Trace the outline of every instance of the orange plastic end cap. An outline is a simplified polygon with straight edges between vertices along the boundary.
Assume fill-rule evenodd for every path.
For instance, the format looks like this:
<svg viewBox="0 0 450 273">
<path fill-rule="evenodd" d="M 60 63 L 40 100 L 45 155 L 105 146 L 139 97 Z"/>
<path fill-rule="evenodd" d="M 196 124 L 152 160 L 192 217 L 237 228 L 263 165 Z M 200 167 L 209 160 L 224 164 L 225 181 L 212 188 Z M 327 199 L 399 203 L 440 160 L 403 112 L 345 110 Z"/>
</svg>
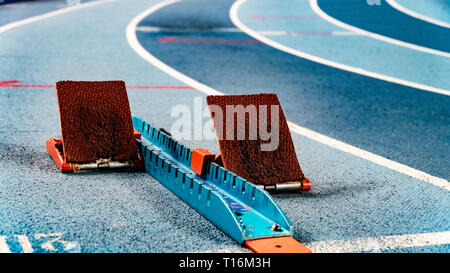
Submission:
<svg viewBox="0 0 450 273">
<path fill-rule="evenodd" d="M 311 183 L 309 179 L 305 178 L 304 178 L 302 182 L 301 181 L 302 185 L 301 190 L 304 191 L 309 191 L 311 188 Z"/>
<path fill-rule="evenodd" d="M 245 241 L 245 245 L 257 253 L 312 253 L 311 249 L 305 246 L 293 238 L 289 236 L 283 237 L 277 237 L 267 238 L 252 240 Z"/>
<path fill-rule="evenodd" d="M 52 158 L 53 160 L 61 171 L 62 172 L 71 172 L 73 171 L 72 166 L 71 164 L 66 162 L 63 153 L 61 152 L 62 148 L 62 140 L 58 140 L 53 138 L 51 138 L 46 141 L 46 148 L 49 154 Z"/>
<path fill-rule="evenodd" d="M 197 148 L 192 151 L 191 167 L 192 171 L 193 171 L 199 175 L 202 175 L 206 173 L 206 165 L 208 161 L 210 161 L 214 160 L 215 156 L 215 155 L 211 153 L 207 150 L 205 149 Z"/>
<path fill-rule="evenodd" d="M 133 134 L 136 139 L 141 139 L 141 133 L 135 129 L 133 129 Z"/>
</svg>

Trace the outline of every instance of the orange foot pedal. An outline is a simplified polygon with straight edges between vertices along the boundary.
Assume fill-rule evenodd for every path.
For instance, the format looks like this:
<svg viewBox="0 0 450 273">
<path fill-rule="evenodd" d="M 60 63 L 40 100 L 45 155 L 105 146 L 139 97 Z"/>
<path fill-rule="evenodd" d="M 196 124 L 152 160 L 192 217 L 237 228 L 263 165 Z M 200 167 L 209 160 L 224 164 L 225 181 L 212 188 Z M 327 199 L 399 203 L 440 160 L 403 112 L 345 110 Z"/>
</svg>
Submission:
<svg viewBox="0 0 450 273">
<path fill-rule="evenodd" d="M 312 253 L 311 249 L 305 246 L 293 238 L 289 236 L 283 237 L 277 237 L 249 240 L 245 241 L 245 245 L 257 253 Z"/>
<path fill-rule="evenodd" d="M 300 190 L 305 191 L 310 190 L 312 184 L 305 176 L 300 167 L 285 117 L 276 94 L 256 94 L 252 95 L 238 95 L 208 96 L 207 101 L 213 120 L 221 154 L 221 159 L 225 168 L 267 190 L 280 191 Z"/>
<path fill-rule="evenodd" d="M 133 129 L 130 109 L 124 81 L 85 82 L 67 81 L 61 81 L 56 84 L 56 90 L 59 110 L 62 140 L 51 138 L 46 141 L 46 147 L 49 154 L 62 172 L 69 172 L 83 170 L 92 170 L 110 168 L 126 168 L 143 169 L 142 159 L 137 149 L 136 138 L 140 138 L 140 134 Z"/>
</svg>

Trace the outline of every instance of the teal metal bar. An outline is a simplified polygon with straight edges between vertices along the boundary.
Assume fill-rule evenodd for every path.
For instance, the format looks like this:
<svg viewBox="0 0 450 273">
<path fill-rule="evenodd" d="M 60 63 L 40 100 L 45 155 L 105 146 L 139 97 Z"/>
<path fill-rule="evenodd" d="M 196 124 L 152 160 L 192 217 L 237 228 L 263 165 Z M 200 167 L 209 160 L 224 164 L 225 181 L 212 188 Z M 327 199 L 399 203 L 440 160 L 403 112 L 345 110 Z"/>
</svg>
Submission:
<svg viewBox="0 0 450 273">
<path fill-rule="evenodd" d="M 200 176 L 190 169 L 192 153 L 191 149 L 183 145 L 138 117 L 133 117 L 133 127 L 142 134 L 142 138 L 138 145 L 143 155 L 146 171 L 158 181 L 240 244 L 247 240 L 284 236 L 293 236 L 293 226 L 282 210 L 265 190 L 258 188 L 252 183 L 214 163 L 208 163 L 206 175 Z"/>
</svg>

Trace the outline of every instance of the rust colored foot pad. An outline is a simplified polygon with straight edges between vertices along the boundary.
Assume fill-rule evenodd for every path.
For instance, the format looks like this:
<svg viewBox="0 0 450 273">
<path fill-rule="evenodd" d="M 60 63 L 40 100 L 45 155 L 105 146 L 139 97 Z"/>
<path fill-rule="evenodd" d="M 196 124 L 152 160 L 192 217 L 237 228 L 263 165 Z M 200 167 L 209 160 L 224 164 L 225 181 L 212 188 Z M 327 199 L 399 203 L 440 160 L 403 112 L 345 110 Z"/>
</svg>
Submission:
<svg viewBox="0 0 450 273">
<path fill-rule="evenodd" d="M 63 148 L 66 162 L 86 163 L 93 162 L 101 158 L 122 161 L 137 159 L 137 151 L 135 138 L 133 135 L 133 129 L 130 109 L 125 84 L 123 81 L 86 82 L 69 81 L 59 81 L 56 86 L 60 117 Z"/>
<path fill-rule="evenodd" d="M 284 237 L 277 237 L 260 239 L 252 240 L 245 241 L 245 245 L 257 253 L 312 253 L 311 249 L 310 249 L 294 239 L 294 238 L 288 236 Z"/>
<path fill-rule="evenodd" d="M 305 178 L 300 167 L 294 148 L 289 129 L 278 99 L 275 94 L 257 94 L 253 95 L 242 95 L 208 96 L 207 101 L 214 123 L 224 166 L 233 172 L 256 184 L 261 184 L 270 185 L 295 181 L 302 182 Z M 256 117 L 257 121 L 251 122 L 250 114 L 245 114 L 245 118 L 242 118 L 244 111 L 240 111 L 236 106 L 240 106 L 246 110 L 254 109 L 257 113 Z M 238 125 L 245 126 L 245 140 L 238 140 L 237 135 Z M 234 116 L 234 138 L 230 139 L 228 134 L 233 130 L 231 121 L 226 116 Z M 276 124 L 272 124 L 272 112 L 278 115 L 278 119 L 273 120 L 278 122 L 278 134 L 276 134 Z M 267 132 L 271 134 L 271 139 L 267 140 L 261 139 L 261 132 Z M 268 147 L 273 150 L 265 151 L 262 150 L 262 144 L 272 143 L 274 144 Z M 257 132 L 257 138 L 250 139 L 250 128 Z M 221 109 L 222 115 L 217 114 L 215 110 L 217 106 Z M 230 113 L 236 110 L 241 113 L 241 117 L 237 114 Z M 267 125 L 261 126 L 261 122 L 266 122 Z M 262 109 L 266 109 L 266 116 Z M 258 130 L 254 130 L 255 125 Z"/>
</svg>

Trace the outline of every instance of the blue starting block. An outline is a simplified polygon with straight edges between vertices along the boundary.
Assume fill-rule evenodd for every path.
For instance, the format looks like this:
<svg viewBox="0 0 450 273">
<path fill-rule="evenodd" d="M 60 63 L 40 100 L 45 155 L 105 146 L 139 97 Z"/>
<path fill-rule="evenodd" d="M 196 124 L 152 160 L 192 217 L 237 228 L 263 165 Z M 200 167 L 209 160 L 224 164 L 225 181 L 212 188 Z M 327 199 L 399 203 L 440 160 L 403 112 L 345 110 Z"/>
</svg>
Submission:
<svg viewBox="0 0 450 273">
<path fill-rule="evenodd" d="M 142 153 L 146 171 L 177 196 L 218 227 L 234 240 L 241 244 L 249 240 L 278 237 L 293 236 L 293 226 L 282 210 L 266 191 L 257 187 L 252 183 L 242 178 L 213 162 L 206 162 L 206 173 L 202 176 L 191 170 L 192 150 L 176 141 L 172 137 L 137 117 L 133 117 L 133 126 L 142 136 L 138 143 L 138 147 Z"/>
</svg>

